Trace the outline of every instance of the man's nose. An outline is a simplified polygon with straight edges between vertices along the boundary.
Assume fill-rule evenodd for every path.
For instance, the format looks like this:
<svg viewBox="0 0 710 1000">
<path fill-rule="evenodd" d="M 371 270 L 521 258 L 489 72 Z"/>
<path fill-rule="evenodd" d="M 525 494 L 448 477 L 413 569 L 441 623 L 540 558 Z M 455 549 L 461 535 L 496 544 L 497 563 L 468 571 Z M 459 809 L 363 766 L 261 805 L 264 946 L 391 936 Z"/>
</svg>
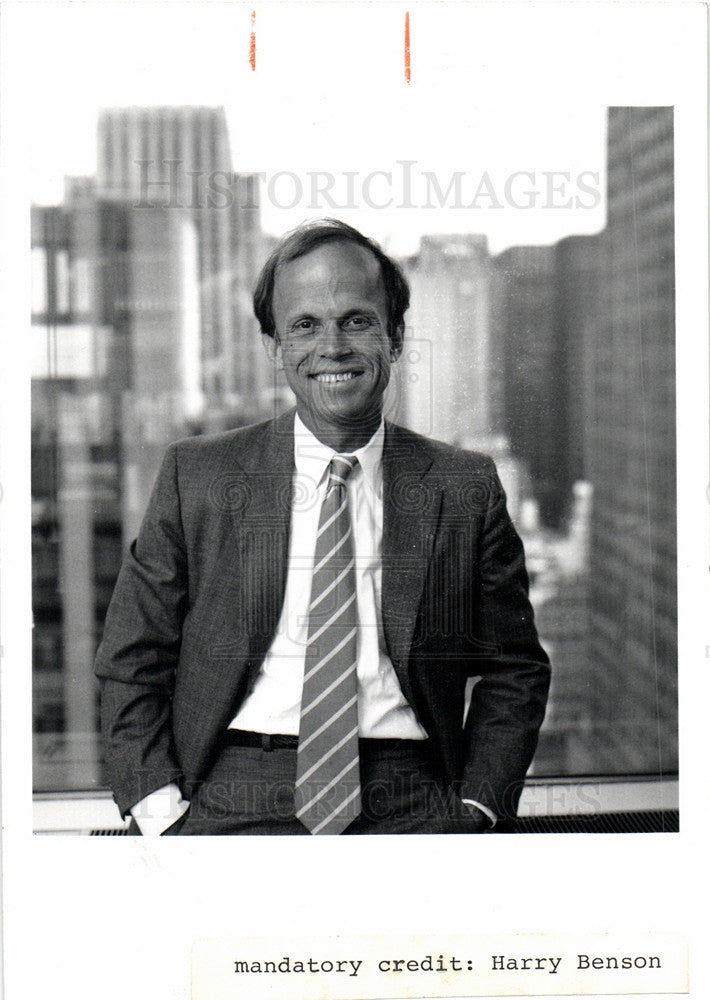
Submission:
<svg viewBox="0 0 710 1000">
<path fill-rule="evenodd" d="M 349 352 L 351 348 L 347 334 L 337 319 L 331 319 L 324 322 L 318 338 L 318 348 L 321 353 L 331 355 Z"/>
</svg>

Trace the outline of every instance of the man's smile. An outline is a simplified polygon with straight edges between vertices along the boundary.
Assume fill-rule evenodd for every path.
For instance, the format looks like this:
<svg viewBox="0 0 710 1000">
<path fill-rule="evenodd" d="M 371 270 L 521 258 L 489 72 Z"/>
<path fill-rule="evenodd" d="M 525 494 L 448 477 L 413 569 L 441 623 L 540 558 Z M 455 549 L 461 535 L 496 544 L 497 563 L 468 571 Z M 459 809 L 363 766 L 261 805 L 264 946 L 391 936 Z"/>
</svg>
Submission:
<svg viewBox="0 0 710 1000">
<path fill-rule="evenodd" d="M 360 371 L 347 371 L 343 372 L 335 372 L 315 373 L 309 376 L 320 384 L 330 384 L 346 382 L 356 378 L 363 373 Z"/>
</svg>

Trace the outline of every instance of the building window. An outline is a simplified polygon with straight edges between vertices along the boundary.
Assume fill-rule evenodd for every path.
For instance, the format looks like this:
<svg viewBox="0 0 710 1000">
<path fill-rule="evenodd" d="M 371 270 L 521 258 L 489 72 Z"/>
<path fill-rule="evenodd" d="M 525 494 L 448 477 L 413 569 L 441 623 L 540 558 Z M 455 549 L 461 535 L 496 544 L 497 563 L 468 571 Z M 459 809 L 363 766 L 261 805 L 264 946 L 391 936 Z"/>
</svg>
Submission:
<svg viewBox="0 0 710 1000">
<path fill-rule="evenodd" d="M 412 287 L 411 331 L 427 331 L 428 341 L 403 356 L 399 420 L 435 437 L 491 454 L 497 462 L 513 518 L 525 545 L 539 632 L 554 665 L 551 698 L 534 765 L 536 776 L 673 772 L 677 767 L 675 548 L 675 461 L 673 193 L 669 130 L 647 131 L 654 115 L 614 108 L 609 136 L 608 227 L 600 236 L 576 237 L 552 247 L 514 247 L 492 257 L 477 237 L 424 237 L 417 258 L 404 262 Z M 32 251 L 36 354 L 32 425 L 35 727 L 35 775 L 38 791 L 104 788 L 93 659 L 122 554 L 136 534 L 165 446 L 187 433 L 222 429 L 272 416 L 275 389 L 269 370 L 252 365 L 252 327 L 223 329 L 216 320 L 232 315 L 232 301 L 249 301 L 251 267 L 226 281 L 217 249 L 232 240 L 233 213 L 215 210 L 207 224 L 165 206 L 139 212 L 118 197 L 128 175 L 122 147 L 125 130 L 106 126 L 106 174 L 116 186 L 109 204 L 96 196 L 96 250 L 71 244 L 64 232 Z M 196 113 L 185 118 L 184 146 L 197 168 L 211 148 Z M 635 129 L 644 134 L 647 192 L 630 188 Z M 240 382 L 223 360 L 226 341 L 246 373 Z M 155 117 L 144 118 L 142 137 L 160 127 Z M 242 178 L 241 187 L 256 197 L 256 178 Z M 171 115 L 165 128 L 182 128 Z M 638 225 L 627 224 L 632 208 Z M 61 207 L 70 220 L 73 205 Z"/>
</svg>

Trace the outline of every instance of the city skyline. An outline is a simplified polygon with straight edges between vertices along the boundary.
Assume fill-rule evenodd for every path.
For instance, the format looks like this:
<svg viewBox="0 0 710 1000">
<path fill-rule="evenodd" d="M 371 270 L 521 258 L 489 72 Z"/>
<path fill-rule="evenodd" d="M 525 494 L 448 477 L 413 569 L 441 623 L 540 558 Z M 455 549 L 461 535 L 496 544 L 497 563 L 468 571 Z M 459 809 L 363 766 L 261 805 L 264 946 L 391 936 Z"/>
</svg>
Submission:
<svg viewBox="0 0 710 1000">
<path fill-rule="evenodd" d="M 523 158 L 514 150 L 504 150 L 493 131 L 487 140 L 488 153 L 472 160 L 459 152 L 448 159 L 382 153 L 366 162 L 334 162 L 329 155 L 314 156 L 308 163 L 299 165 L 298 158 L 250 159 L 241 166 L 239 154 L 233 156 L 235 173 L 253 174 L 256 180 L 262 228 L 267 235 L 279 236 L 307 219 L 333 215 L 367 230 L 387 251 L 402 257 L 416 252 L 425 235 L 485 235 L 494 254 L 516 245 L 552 245 L 567 236 L 597 234 L 605 225 L 605 169 L 602 157 L 604 134 L 598 120 L 606 113 L 602 107 L 594 109 L 585 121 L 584 146 L 548 152 L 543 147 Z M 99 167 L 94 138 L 85 141 L 86 149 L 77 157 L 75 144 L 68 158 L 37 156 L 50 167 L 43 178 L 34 178 L 31 194 L 34 205 L 53 204 L 61 200 L 66 177 L 94 175 Z M 229 198 L 229 180 L 222 175 L 215 182 L 215 202 L 221 208 Z M 558 126 L 553 116 L 537 123 L 543 137 Z M 148 189 L 161 168 L 157 162 L 144 168 Z M 96 124 L 111 108 L 95 107 L 91 116 Z M 200 110 L 200 104 L 164 106 Z M 233 123 L 236 112 L 224 107 L 227 120 Z M 142 104 L 131 107 L 148 110 L 154 105 Z M 594 150 L 583 148 L 591 140 Z"/>
</svg>

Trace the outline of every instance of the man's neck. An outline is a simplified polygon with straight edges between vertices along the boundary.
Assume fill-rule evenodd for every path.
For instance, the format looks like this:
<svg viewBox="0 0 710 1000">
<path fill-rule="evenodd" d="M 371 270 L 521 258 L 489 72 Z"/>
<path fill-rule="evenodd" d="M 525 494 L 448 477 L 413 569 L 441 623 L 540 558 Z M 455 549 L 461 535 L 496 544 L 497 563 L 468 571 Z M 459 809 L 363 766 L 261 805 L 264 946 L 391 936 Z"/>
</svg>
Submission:
<svg viewBox="0 0 710 1000">
<path fill-rule="evenodd" d="M 382 414 L 377 412 L 371 419 L 364 420 L 353 426 L 346 426 L 340 427 L 331 425 L 321 426 L 315 426 L 309 418 L 299 414 L 300 419 L 312 434 L 323 444 L 338 454 L 348 454 L 356 451 L 368 443 L 380 426 Z"/>
</svg>

